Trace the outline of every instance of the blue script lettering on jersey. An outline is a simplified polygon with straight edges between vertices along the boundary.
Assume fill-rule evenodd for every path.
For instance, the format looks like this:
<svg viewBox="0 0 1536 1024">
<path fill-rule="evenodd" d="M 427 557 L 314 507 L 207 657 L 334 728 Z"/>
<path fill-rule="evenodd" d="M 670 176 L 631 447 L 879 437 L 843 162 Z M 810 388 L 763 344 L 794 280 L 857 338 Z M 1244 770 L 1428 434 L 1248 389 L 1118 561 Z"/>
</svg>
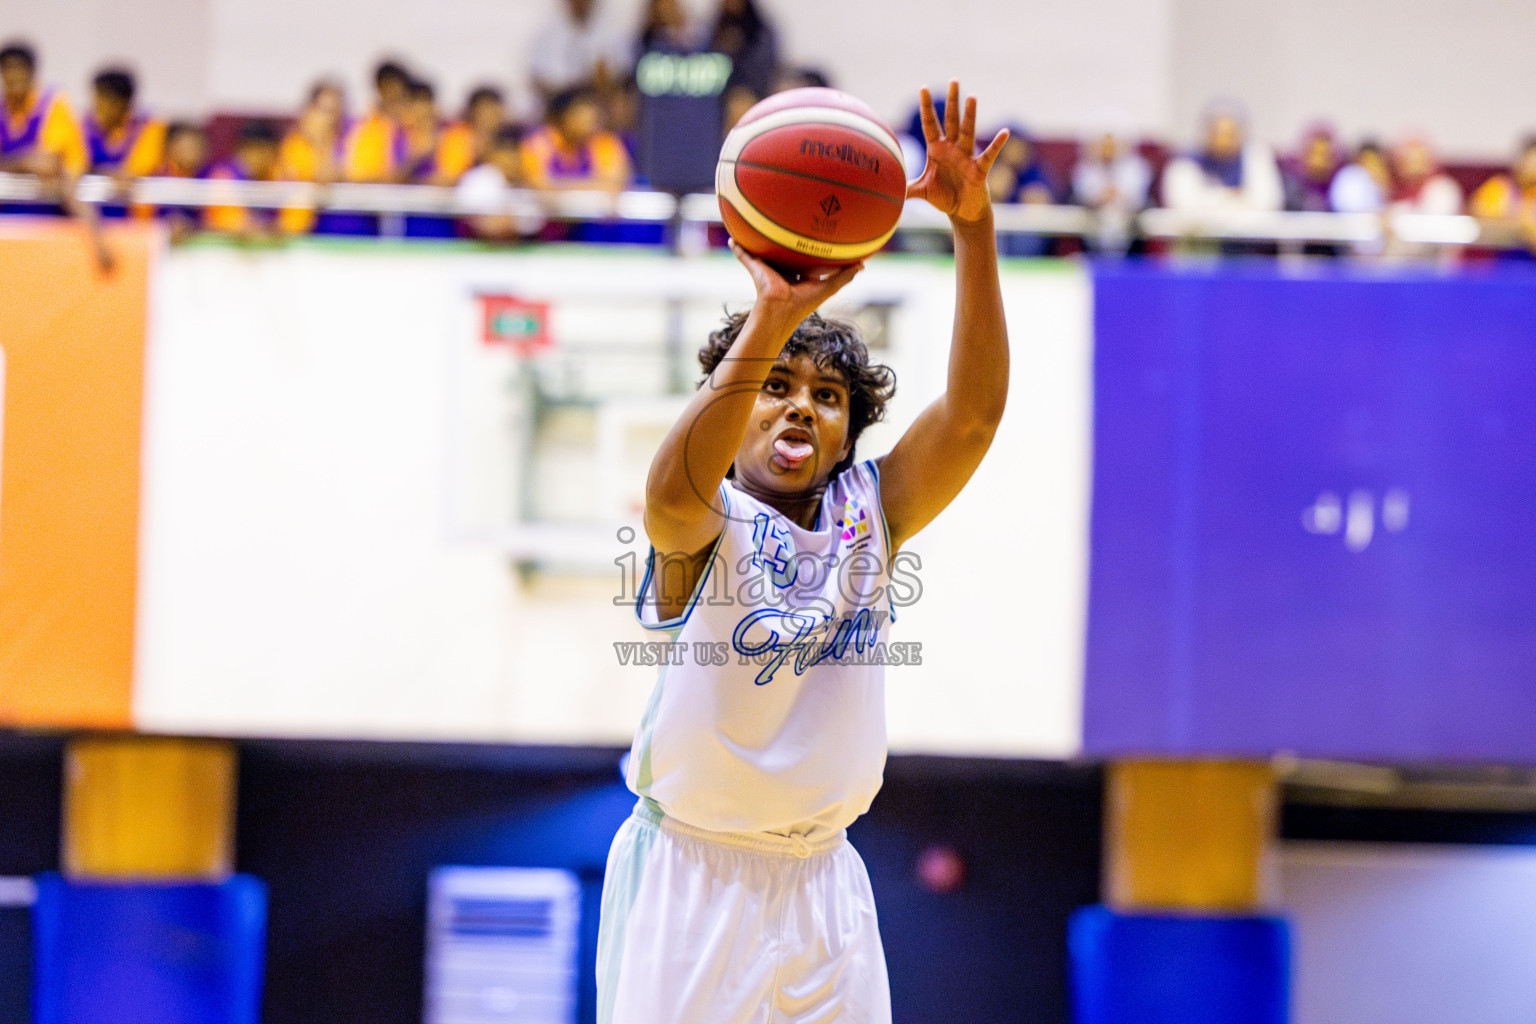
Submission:
<svg viewBox="0 0 1536 1024">
<path fill-rule="evenodd" d="M 798 675 L 824 660 L 840 658 L 850 647 L 859 654 L 876 642 L 885 614 L 862 609 L 841 619 L 833 630 L 831 615 L 811 615 L 763 608 L 743 618 L 733 632 L 732 644 L 738 654 L 751 658 L 771 656 L 754 680 L 758 686 L 768 683 L 782 664 L 792 657 L 794 671 Z M 767 635 L 759 640 L 751 638 L 754 628 Z"/>
</svg>

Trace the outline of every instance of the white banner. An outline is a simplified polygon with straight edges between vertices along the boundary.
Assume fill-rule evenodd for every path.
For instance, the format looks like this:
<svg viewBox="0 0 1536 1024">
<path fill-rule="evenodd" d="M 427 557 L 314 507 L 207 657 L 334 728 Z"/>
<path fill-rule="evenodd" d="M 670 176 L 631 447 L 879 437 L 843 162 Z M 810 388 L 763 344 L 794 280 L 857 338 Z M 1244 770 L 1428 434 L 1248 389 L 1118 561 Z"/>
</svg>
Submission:
<svg viewBox="0 0 1536 1024">
<path fill-rule="evenodd" d="M 630 739 L 656 670 L 623 664 L 615 645 L 647 638 L 632 620 L 633 565 L 645 558 L 638 506 L 649 456 L 700 375 L 693 356 L 723 312 L 750 301 L 750 281 L 733 260 L 585 250 L 490 253 L 456 249 L 313 246 L 256 251 L 204 246 L 171 253 L 158 269 L 149 358 L 135 720 L 140 729 L 191 733 L 622 744 Z M 1004 273 L 1014 350 L 1010 406 L 992 452 L 959 501 L 907 547 L 920 561 L 921 597 L 899 614 L 892 640 L 921 644 L 922 665 L 890 669 L 889 720 L 893 751 L 1067 757 L 1079 748 L 1091 403 L 1090 284 L 1079 268 L 1039 265 Z M 889 420 L 866 433 L 860 454 L 877 456 L 942 388 L 953 312 L 953 267 L 942 259 L 881 257 L 837 300 L 899 376 Z"/>
</svg>

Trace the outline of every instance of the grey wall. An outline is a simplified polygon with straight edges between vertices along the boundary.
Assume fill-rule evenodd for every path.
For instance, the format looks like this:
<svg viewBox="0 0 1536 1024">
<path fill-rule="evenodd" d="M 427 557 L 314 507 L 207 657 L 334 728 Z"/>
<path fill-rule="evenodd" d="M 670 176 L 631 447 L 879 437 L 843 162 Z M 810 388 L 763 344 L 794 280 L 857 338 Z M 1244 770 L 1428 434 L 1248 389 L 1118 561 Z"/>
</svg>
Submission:
<svg viewBox="0 0 1536 1024">
<path fill-rule="evenodd" d="M 895 119 L 910 109 L 917 85 L 958 75 L 985 100 L 984 121 L 1020 120 L 1050 134 L 1080 128 L 1104 105 L 1116 105 L 1146 130 L 1185 140 L 1201 107 L 1214 94 L 1231 94 L 1246 99 L 1260 135 L 1288 144 L 1313 117 L 1330 115 L 1347 133 L 1422 130 L 1454 156 L 1502 156 L 1536 115 L 1527 113 L 1528 50 L 1536 36 L 1536 5 L 1525 0 L 1300 0 L 1283 4 L 1244 0 L 950 0 L 940 8 L 915 0 L 761 0 L 780 26 L 789 58 L 826 67 L 846 87 Z M 171 114 L 211 109 L 289 108 L 317 74 L 341 72 L 361 97 L 368 64 L 384 51 L 402 51 L 433 76 L 451 104 L 482 77 L 520 82 L 531 38 L 554 10 L 554 0 L 330 0 L 12 0 L 0 25 L 0 35 L 27 34 L 44 48 L 47 76 L 82 96 L 90 69 L 106 58 L 128 58 L 143 69 L 146 98 Z M 632 24 L 640 0 L 607 0 L 615 21 Z M 709 0 L 690 0 L 697 11 L 713 7 Z"/>
</svg>

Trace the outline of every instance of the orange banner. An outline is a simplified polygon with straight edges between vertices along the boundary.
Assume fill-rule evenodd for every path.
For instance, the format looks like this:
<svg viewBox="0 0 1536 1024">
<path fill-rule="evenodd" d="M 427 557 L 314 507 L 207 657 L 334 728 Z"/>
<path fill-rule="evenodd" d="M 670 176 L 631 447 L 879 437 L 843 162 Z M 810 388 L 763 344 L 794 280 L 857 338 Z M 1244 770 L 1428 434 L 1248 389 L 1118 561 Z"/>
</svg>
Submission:
<svg viewBox="0 0 1536 1024">
<path fill-rule="evenodd" d="M 104 276 L 79 225 L 60 221 L 0 220 L 0 352 L 4 413 L 0 436 L 0 726 L 124 728 L 130 726 L 139 505 L 140 437 L 150 255 L 157 237 L 153 228 L 126 224 L 108 234 L 117 266 Z"/>
</svg>

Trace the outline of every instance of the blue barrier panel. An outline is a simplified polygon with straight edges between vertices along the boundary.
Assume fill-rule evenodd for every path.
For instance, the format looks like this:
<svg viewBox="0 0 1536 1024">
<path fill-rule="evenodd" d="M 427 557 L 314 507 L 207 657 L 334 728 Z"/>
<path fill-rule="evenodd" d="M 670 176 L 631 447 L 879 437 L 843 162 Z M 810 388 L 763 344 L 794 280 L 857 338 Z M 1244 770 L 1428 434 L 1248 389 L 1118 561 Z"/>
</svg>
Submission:
<svg viewBox="0 0 1536 1024">
<path fill-rule="evenodd" d="M 34 1024 L 258 1024 L 265 943 L 265 886 L 255 878 L 238 875 L 221 884 L 118 884 L 69 882 L 54 873 L 38 877 L 38 897 L 34 907 Z"/>
<path fill-rule="evenodd" d="M 1179 270 L 1125 265 L 1095 271 L 1095 442 L 1084 739 L 1088 754 L 1267 755 L 1280 750 L 1325 757 L 1536 762 L 1536 701 L 1529 696 L 1536 663 L 1536 274 L 1518 268 L 1468 275 L 1330 269 L 1300 274 L 1271 266 Z"/>
<path fill-rule="evenodd" d="M 1289 929 L 1284 919 L 1257 917 L 1202 917 L 1118 914 L 1101 905 L 1075 911 L 1069 923 L 1069 952 L 1075 1024 L 1287 1024 L 1289 1010 Z"/>
</svg>

